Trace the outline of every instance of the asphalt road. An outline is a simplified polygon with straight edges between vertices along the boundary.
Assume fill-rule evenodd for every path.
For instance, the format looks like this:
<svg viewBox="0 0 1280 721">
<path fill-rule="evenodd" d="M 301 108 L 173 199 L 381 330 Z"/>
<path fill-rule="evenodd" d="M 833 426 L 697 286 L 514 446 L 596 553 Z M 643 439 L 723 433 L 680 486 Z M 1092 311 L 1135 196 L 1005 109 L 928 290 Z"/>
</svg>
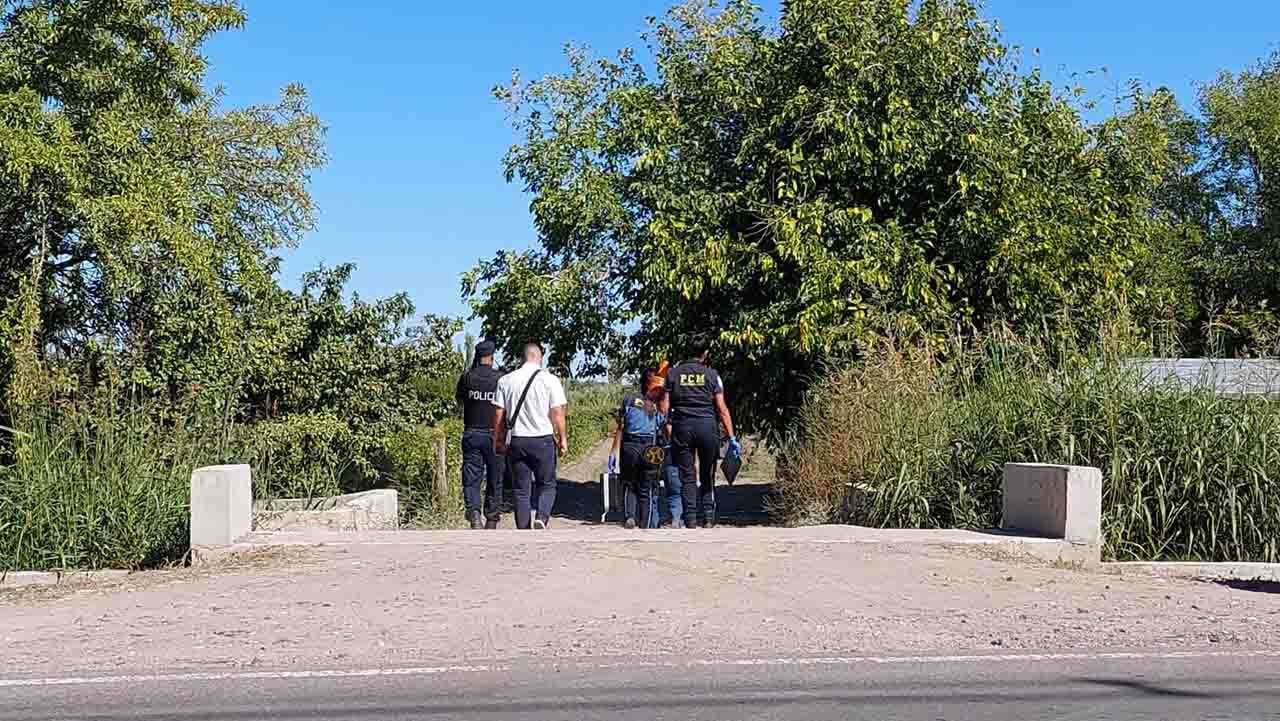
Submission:
<svg viewBox="0 0 1280 721">
<path fill-rule="evenodd" d="M 1000 720 L 1073 719 L 1280 719 L 1280 653 L 1153 653 L 794 659 L 608 659 L 539 664 L 532 662 L 405 668 L 298 671 L 199 671 L 181 674 L 42 677 L 0 676 L 0 721 L 67 719 L 146 719 L 182 721 L 296 720 L 553 719 L 631 721 L 723 719 L 797 721 L 804 719 Z"/>
</svg>

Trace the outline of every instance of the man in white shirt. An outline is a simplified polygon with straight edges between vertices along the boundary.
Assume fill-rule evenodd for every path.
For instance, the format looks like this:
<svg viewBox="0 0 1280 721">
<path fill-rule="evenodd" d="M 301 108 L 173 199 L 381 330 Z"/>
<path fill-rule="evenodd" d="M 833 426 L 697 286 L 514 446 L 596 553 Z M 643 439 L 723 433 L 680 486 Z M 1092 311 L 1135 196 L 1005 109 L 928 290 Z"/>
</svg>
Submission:
<svg viewBox="0 0 1280 721">
<path fill-rule="evenodd" d="M 495 420 L 495 446 L 499 454 L 506 454 L 513 471 L 517 529 L 543 529 L 548 527 L 556 496 L 558 455 L 567 453 L 566 409 L 567 401 L 561 381 L 553 374 L 542 368 L 543 350 L 539 344 L 530 344 L 525 347 L 523 367 L 500 378 L 493 403 L 497 408 Z"/>
</svg>

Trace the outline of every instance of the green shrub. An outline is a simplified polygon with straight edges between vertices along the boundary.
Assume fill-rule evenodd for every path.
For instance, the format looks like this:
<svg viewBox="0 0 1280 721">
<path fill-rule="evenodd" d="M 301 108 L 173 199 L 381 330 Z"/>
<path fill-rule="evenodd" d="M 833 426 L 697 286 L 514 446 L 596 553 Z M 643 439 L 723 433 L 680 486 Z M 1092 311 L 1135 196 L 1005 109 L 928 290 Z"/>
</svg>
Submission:
<svg viewBox="0 0 1280 721">
<path fill-rule="evenodd" d="M 1203 389 L 1144 384 L 1118 353 L 1068 354 L 1030 342 L 991 337 L 977 344 L 977 350 L 954 355 L 946 362 L 929 352 L 886 345 L 857 366 L 831 375 L 809 399 L 802 414 L 802 431 L 786 450 L 772 510 L 783 522 L 795 524 L 836 521 L 883 527 L 993 527 L 999 523 L 1002 468 L 1007 462 L 1044 462 L 1095 466 L 1103 469 L 1105 555 L 1113 559 L 1247 561 L 1280 561 L 1280 480 L 1272 469 L 1280 468 L 1280 404 L 1260 397 L 1225 398 Z"/>
<path fill-rule="evenodd" d="M 246 460 L 254 467 L 254 493 L 256 498 L 313 498 L 339 495 L 344 491 L 343 478 L 356 453 L 348 424 L 329 414 L 322 413 L 289 415 L 281 419 L 259 423 L 250 427 L 252 457 Z"/>
<path fill-rule="evenodd" d="M 92 568 L 140 568 L 180 561 L 189 547 L 189 492 L 191 472 L 197 467 L 229 461 L 237 456 L 229 426 L 193 407 L 166 408 L 153 404 L 133 404 L 101 399 L 82 403 L 66 403 L 39 411 L 18 429 L 11 430 L 15 461 L 0 469 L 0 570 L 26 570 Z"/>
<path fill-rule="evenodd" d="M 386 485 L 398 491 L 402 523 L 409 526 L 426 527 L 457 527 L 463 524 L 465 517 L 461 486 L 461 437 L 463 426 L 461 420 L 452 419 L 433 426 L 422 425 L 393 435 L 387 442 L 385 471 Z M 441 440 L 445 441 L 447 465 L 446 481 L 448 492 L 442 506 L 436 498 L 437 446 Z"/>
<path fill-rule="evenodd" d="M 595 383 L 571 384 L 567 391 L 569 402 L 566 414 L 566 424 L 570 443 L 566 461 L 574 461 L 581 458 L 613 430 L 616 415 L 626 388 L 620 385 Z"/>
</svg>

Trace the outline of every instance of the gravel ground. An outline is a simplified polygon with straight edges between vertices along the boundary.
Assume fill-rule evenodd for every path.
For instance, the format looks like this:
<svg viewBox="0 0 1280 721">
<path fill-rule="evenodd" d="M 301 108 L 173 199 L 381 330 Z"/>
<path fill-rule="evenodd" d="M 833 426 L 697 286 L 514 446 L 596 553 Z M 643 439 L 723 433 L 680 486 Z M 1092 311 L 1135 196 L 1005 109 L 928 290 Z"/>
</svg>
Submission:
<svg viewBox="0 0 1280 721">
<path fill-rule="evenodd" d="M 1092 572 L 990 556 L 974 550 L 830 542 L 831 532 L 750 528 L 651 532 L 635 543 L 621 530 L 568 528 L 538 533 L 398 534 L 405 542 L 338 545 L 270 551 L 210 569 L 167 571 L 63 588 L 0 592 L 0 637 L 4 672 L 30 674 L 84 670 L 103 672 L 205 668 L 320 668 L 524 658 L 743 655 L 988 652 L 1002 650 L 1280 648 L 1280 594 L 1183 580 Z"/>
</svg>

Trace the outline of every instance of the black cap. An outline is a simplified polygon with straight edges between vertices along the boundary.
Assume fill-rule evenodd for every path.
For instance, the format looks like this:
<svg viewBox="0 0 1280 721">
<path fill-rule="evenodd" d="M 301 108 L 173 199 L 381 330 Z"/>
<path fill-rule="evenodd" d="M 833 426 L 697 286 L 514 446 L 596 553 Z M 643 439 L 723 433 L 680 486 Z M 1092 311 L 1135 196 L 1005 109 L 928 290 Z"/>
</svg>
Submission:
<svg viewBox="0 0 1280 721">
<path fill-rule="evenodd" d="M 694 358 L 707 352 L 714 346 L 717 335 L 709 331 L 700 331 L 692 334 L 689 339 L 688 344 L 688 350 Z"/>
<path fill-rule="evenodd" d="M 493 341 L 485 340 L 478 343 L 475 347 L 475 356 L 478 358 L 492 357 L 496 351 L 496 346 Z"/>
</svg>

